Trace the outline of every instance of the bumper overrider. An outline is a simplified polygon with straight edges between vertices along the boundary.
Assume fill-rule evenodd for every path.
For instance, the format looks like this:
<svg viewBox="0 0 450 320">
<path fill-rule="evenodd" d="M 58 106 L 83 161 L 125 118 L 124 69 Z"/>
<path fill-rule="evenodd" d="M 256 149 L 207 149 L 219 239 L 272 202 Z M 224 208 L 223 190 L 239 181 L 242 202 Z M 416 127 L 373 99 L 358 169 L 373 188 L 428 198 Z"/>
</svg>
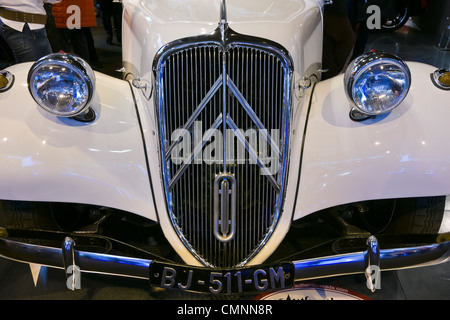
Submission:
<svg viewBox="0 0 450 320">
<path fill-rule="evenodd" d="M 379 243 L 376 237 L 371 236 L 366 240 L 367 250 L 322 257 L 240 268 L 223 270 L 222 269 L 195 267 L 150 259 L 78 250 L 75 242 L 72 237 L 66 236 L 61 248 L 25 243 L 9 238 L 7 229 L 0 229 L 0 256 L 16 261 L 37 264 L 55 268 L 64 269 L 73 286 L 67 282 L 69 289 L 76 289 L 77 277 L 80 277 L 80 272 L 104 274 L 142 279 L 150 282 L 151 286 L 188 291 L 221 294 L 257 293 L 267 291 L 290 288 L 295 282 L 326 277 L 354 274 L 365 274 L 368 288 L 374 291 L 377 287 L 376 283 L 380 276 L 379 271 L 395 270 L 408 268 L 429 266 L 445 262 L 450 259 L 450 234 L 442 234 L 435 237 L 426 237 L 436 239 L 435 243 L 400 248 L 380 249 Z"/>
</svg>

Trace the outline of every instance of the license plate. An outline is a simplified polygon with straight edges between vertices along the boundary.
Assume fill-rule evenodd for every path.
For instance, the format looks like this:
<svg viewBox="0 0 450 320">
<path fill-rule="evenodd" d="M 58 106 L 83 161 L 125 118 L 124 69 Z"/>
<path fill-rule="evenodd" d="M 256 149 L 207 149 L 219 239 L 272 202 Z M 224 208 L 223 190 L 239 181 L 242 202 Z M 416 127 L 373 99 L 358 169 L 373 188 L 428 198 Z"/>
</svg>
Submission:
<svg viewBox="0 0 450 320">
<path fill-rule="evenodd" d="M 177 289 L 189 291 L 218 294 L 250 293 L 289 288 L 293 286 L 294 280 L 293 267 L 291 263 L 284 263 L 273 266 L 246 268 L 227 270 L 202 268 L 155 262 L 150 263 L 150 284 L 155 287 L 159 287 L 169 289 Z"/>
</svg>

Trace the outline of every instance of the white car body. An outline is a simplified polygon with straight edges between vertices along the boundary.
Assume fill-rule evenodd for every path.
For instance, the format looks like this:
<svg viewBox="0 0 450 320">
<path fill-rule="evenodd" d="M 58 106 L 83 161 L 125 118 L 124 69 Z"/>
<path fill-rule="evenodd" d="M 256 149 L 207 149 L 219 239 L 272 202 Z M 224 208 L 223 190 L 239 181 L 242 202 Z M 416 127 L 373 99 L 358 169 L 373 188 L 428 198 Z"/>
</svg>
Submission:
<svg viewBox="0 0 450 320">
<path fill-rule="evenodd" d="M 162 180 L 160 130 L 158 125 L 154 60 L 160 49 L 178 39 L 210 34 L 220 23 L 222 5 L 221 1 L 201 0 L 179 1 L 171 0 L 157 1 L 123 0 L 123 51 L 124 81 L 96 73 L 96 90 L 91 105 L 98 117 L 91 123 L 81 123 L 47 113 L 38 107 L 29 93 L 27 75 L 32 63 L 12 66 L 7 70 L 16 76 L 13 87 L 0 95 L 0 199 L 33 202 L 79 203 L 122 210 L 158 223 L 169 243 L 187 266 L 204 266 L 179 235 L 168 214 L 166 194 Z M 293 62 L 289 157 L 283 206 L 278 220 L 270 236 L 244 266 L 256 266 L 265 263 L 281 244 L 293 223 L 317 212 L 341 205 L 371 200 L 443 196 L 450 194 L 450 150 L 448 118 L 448 92 L 434 86 L 429 77 L 437 68 L 419 63 L 408 63 L 412 78 L 411 90 L 404 102 L 391 113 L 363 122 L 354 122 L 349 118 L 350 104 L 345 94 L 343 75 L 318 83 L 314 79 L 320 79 L 322 48 L 322 1 L 308 0 L 227 0 L 226 5 L 227 24 L 237 33 L 271 40 L 278 43 L 288 51 Z M 446 261 L 448 255 L 448 243 L 435 245 L 441 254 L 417 265 Z M 298 88 L 298 82 L 305 79 L 313 79 L 311 86 L 302 90 Z M 340 273 L 354 273 L 354 269 Z M 335 274 L 327 271 L 322 276 Z M 414 248 L 407 252 L 421 251 Z"/>
</svg>

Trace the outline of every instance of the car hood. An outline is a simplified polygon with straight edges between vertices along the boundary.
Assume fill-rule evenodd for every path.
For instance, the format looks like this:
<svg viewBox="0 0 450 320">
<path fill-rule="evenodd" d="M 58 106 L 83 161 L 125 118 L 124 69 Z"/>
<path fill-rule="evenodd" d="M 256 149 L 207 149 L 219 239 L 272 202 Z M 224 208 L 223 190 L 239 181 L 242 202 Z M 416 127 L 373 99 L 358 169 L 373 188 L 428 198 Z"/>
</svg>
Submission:
<svg viewBox="0 0 450 320">
<path fill-rule="evenodd" d="M 228 21 L 236 23 L 249 22 L 286 22 L 292 20 L 305 9 L 306 3 L 312 1 L 298 0 L 228 0 L 226 3 L 228 14 Z M 185 22 L 191 21 L 215 24 L 218 22 L 221 2 L 218 0 L 214 1 L 208 0 L 191 0 L 187 1 L 169 0 L 164 1 L 142 1 L 142 6 L 151 13 L 153 18 L 162 23 Z"/>
<path fill-rule="evenodd" d="M 321 16 L 322 0 L 226 0 L 226 7 L 227 20 L 230 28 L 241 34 L 268 39 L 276 42 L 283 46 L 293 57 L 296 72 L 301 75 L 309 74 L 308 69 L 317 69 L 316 63 L 320 63 L 322 51 L 322 31 Z M 133 31 L 131 37 L 125 32 L 124 38 L 134 39 L 137 43 L 123 44 L 125 62 L 132 61 L 134 75 L 144 75 L 150 72 L 153 59 L 159 49 L 171 42 L 183 38 L 208 34 L 212 33 L 217 27 L 220 21 L 221 9 L 221 0 L 188 0 L 184 1 L 172 0 L 123 0 L 125 9 L 124 16 L 125 30 L 129 29 Z"/>
</svg>

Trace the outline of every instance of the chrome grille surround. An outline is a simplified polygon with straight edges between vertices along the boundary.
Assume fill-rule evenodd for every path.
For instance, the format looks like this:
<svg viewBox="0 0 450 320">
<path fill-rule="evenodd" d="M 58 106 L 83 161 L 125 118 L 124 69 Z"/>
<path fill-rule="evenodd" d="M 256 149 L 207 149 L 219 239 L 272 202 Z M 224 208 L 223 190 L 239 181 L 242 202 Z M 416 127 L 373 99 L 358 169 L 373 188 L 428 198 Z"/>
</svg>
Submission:
<svg viewBox="0 0 450 320">
<path fill-rule="evenodd" d="M 293 64 L 288 52 L 278 44 L 265 39 L 245 36 L 236 33 L 223 22 L 212 34 L 177 40 L 161 48 L 154 60 L 155 86 L 156 90 L 155 108 L 159 126 L 162 176 L 168 211 L 173 227 L 186 248 L 205 266 L 226 268 L 243 266 L 251 260 L 267 242 L 274 231 L 280 216 L 284 196 L 289 144 L 289 129 Z M 214 151 L 214 156 L 206 161 L 203 156 L 213 141 L 223 148 Z M 276 172 L 269 172 L 265 165 L 268 159 L 276 158 Z M 175 157 L 181 149 L 183 157 Z M 238 156 L 243 154 L 239 148 L 244 148 L 244 158 Z"/>
</svg>

